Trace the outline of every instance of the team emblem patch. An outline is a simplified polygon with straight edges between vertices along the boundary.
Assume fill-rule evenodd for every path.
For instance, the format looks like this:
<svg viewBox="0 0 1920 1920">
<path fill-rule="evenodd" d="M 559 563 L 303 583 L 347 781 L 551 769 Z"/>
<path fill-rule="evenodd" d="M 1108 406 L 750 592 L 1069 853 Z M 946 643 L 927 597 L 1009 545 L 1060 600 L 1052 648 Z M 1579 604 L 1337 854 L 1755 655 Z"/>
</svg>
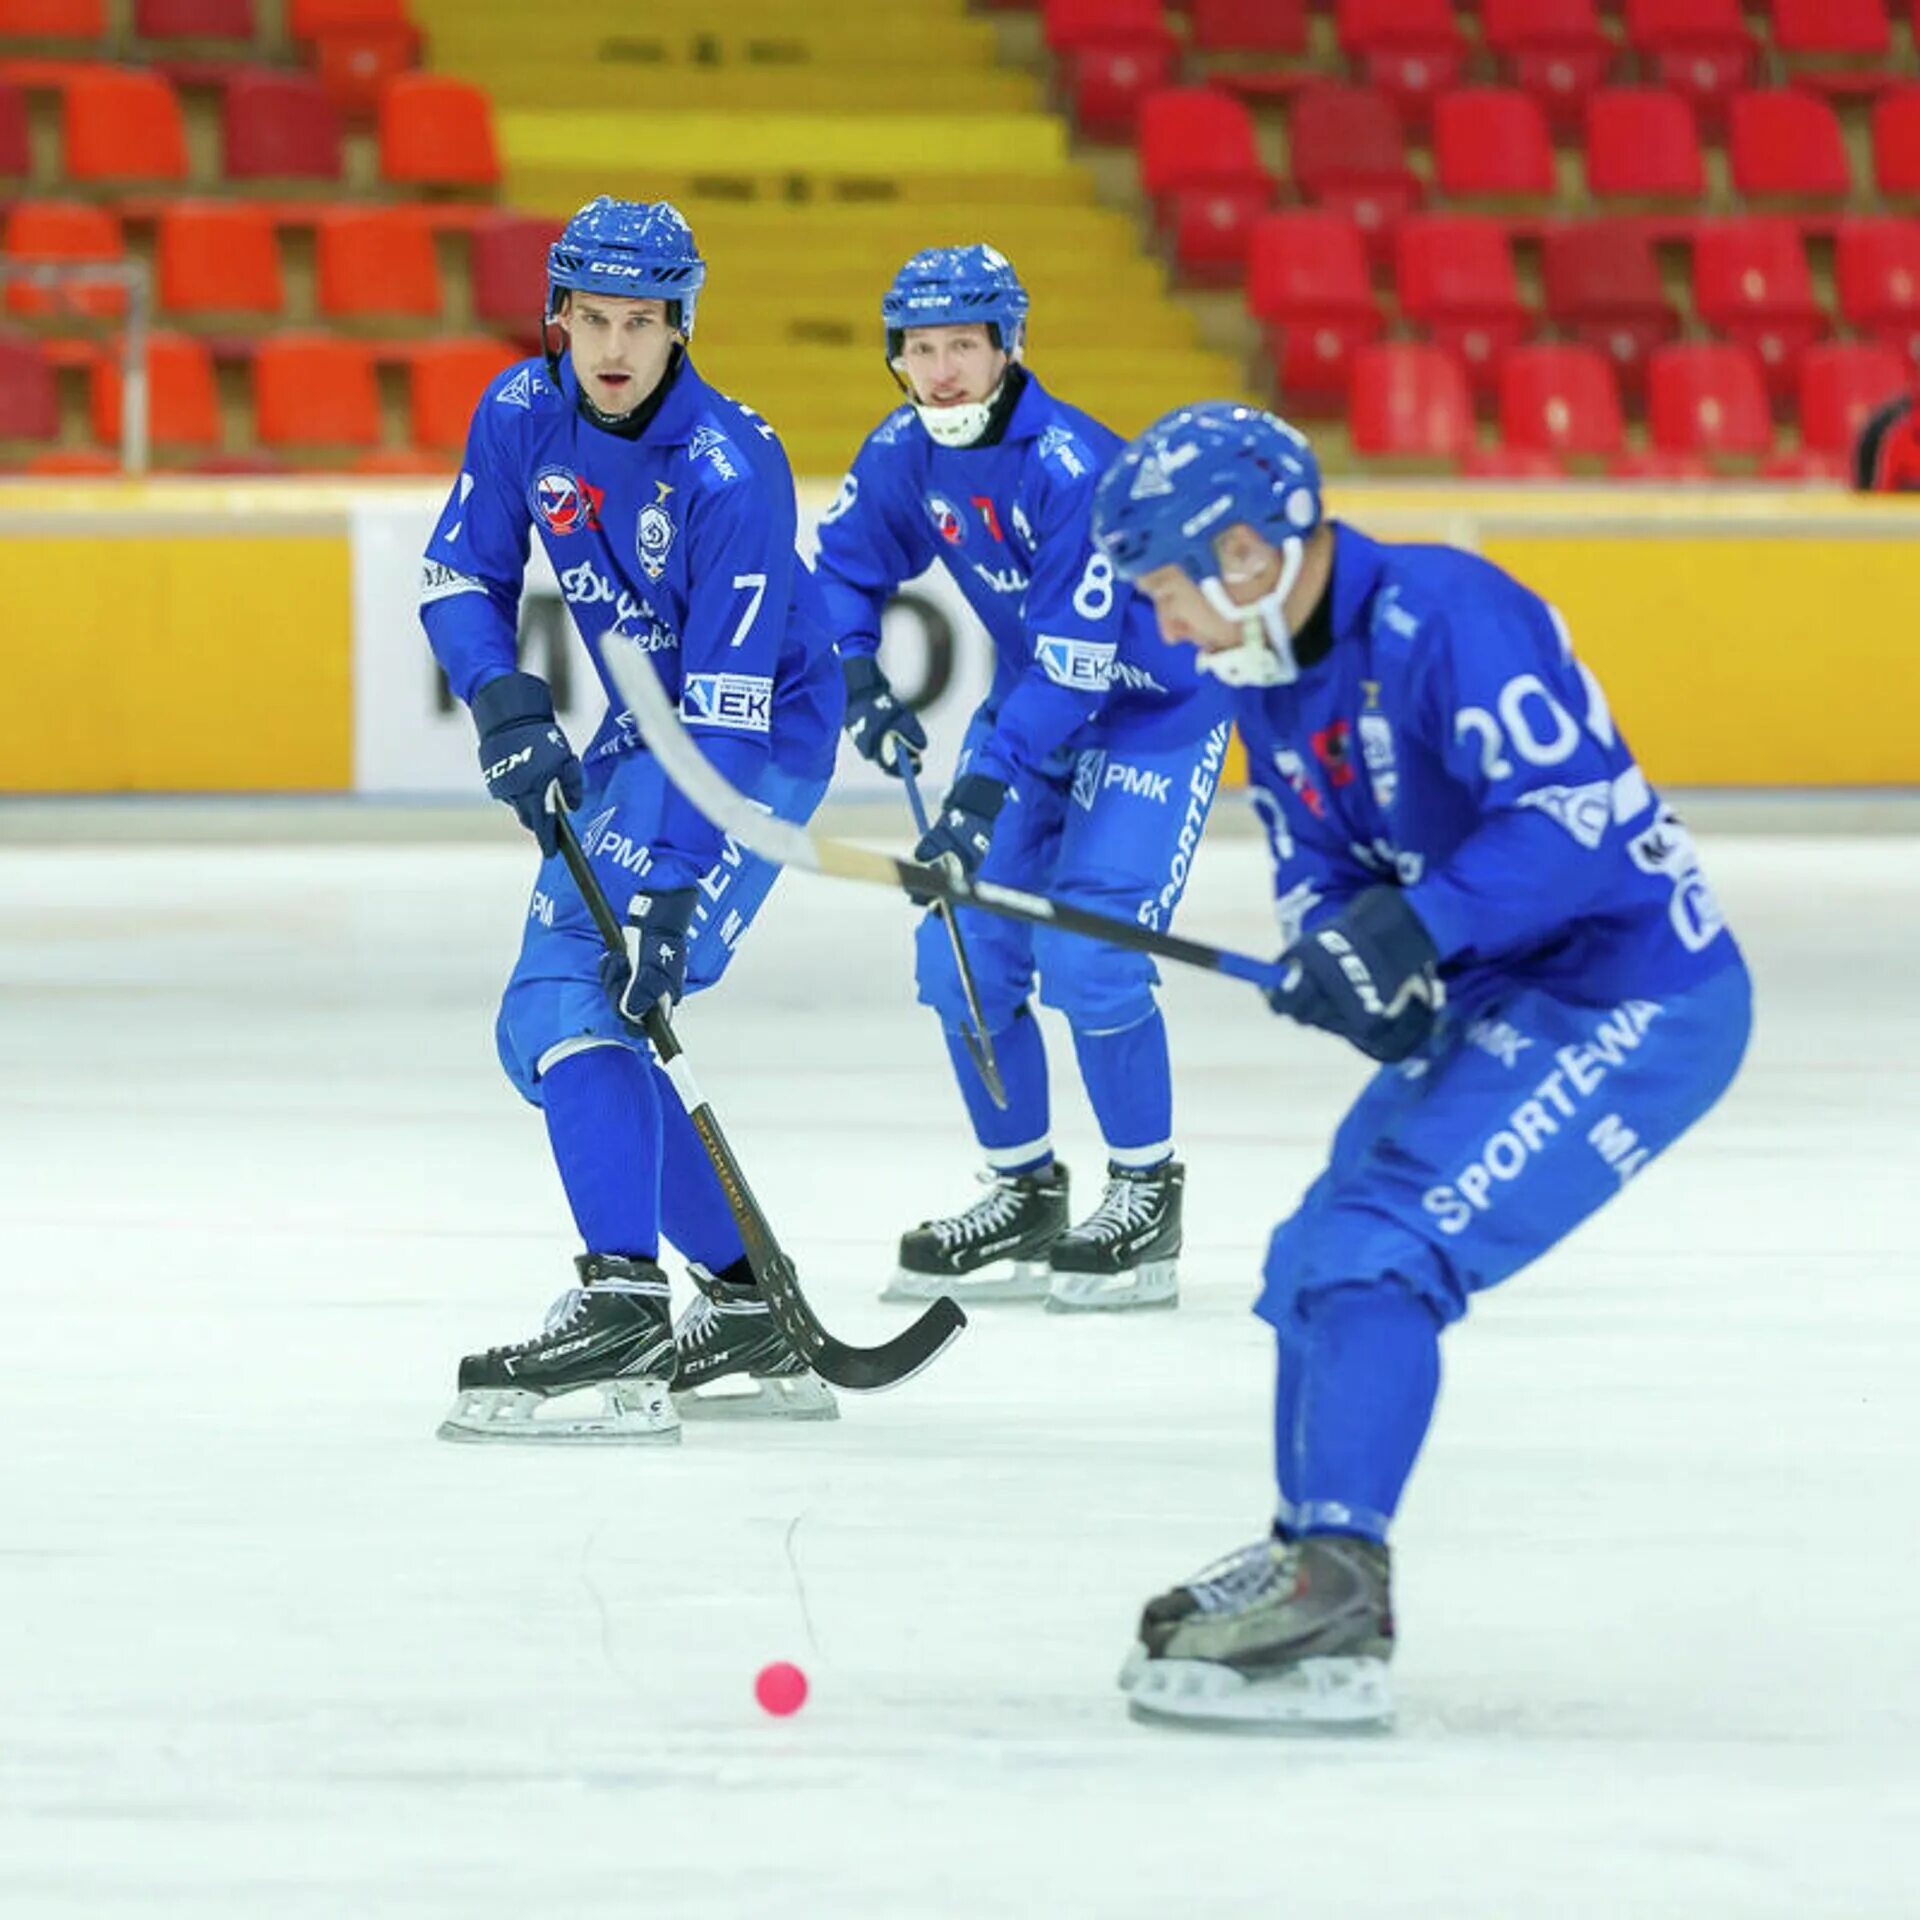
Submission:
<svg viewBox="0 0 1920 1920">
<path fill-rule="evenodd" d="M 958 510 L 943 495 L 931 494 L 927 497 L 927 508 L 936 530 L 944 542 L 951 546 L 961 546 L 966 538 L 966 524 Z"/>
<path fill-rule="evenodd" d="M 604 499 L 604 490 L 592 486 L 581 477 L 561 467 L 550 466 L 540 470 L 534 478 L 530 491 L 530 501 L 535 514 L 550 533 L 563 537 L 599 526 L 599 509 Z"/>
<path fill-rule="evenodd" d="M 655 502 L 641 509 L 637 519 L 636 546 L 639 563 L 650 580 L 660 580 L 677 531 L 663 504 L 674 490 L 669 483 L 656 481 L 657 498 Z"/>
</svg>

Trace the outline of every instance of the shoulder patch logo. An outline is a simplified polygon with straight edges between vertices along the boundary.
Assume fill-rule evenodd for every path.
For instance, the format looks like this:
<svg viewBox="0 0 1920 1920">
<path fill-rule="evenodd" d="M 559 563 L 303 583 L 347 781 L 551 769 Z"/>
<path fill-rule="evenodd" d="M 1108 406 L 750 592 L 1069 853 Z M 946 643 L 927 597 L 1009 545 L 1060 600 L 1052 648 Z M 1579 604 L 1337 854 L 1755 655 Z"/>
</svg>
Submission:
<svg viewBox="0 0 1920 1920">
<path fill-rule="evenodd" d="M 1556 785 L 1534 789 L 1517 796 L 1518 804 L 1535 807 L 1549 815 L 1580 845 L 1590 851 L 1598 848 L 1613 817 L 1612 783 L 1604 779 L 1576 786 Z"/>
<path fill-rule="evenodd" d="M 636 550 L 640 565 L 650 580 L 658 581 L 663 573 L 676 531 L 664 504 L 674 490 L 669 483 L 656 481 L 657 501 L 642 508 L 638 515 L 636 531 Z"/>
<path fill-rule="evenodd" d="M 719 479 L 730 482 L 739 479 L 739 470 L 730 456 L 734 450 L 724 434 L 711 425 L 704 425 L 696 430 L 688 445 L 688 457 L 691 462 L 705 462 Z"/>
<path fill-rule="evenodd" d="M 1041 458 L 1055 460 L 1074 479 L 1084 478 L 1089 470 L 1082 445 L 1070 430 L 1059 425 L 1046 428 L 1039 438 L 1037 449 Z"/>
<path fill-rule="evenodd" d="M 495 395 L 495 403 L 530 411 L 534 395 L 547 392 L 546 382 L 530 367 L 521 367 Z"/>
</svg>

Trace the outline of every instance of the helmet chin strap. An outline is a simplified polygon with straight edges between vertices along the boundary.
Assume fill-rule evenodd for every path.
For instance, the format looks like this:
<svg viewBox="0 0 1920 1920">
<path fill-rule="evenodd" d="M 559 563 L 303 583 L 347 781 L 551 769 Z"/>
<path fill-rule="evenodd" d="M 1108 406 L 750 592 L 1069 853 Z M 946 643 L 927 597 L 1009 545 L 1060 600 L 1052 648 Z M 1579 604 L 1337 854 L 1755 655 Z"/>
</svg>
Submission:
<svg viewBox="0 0 1920 1920">
<path fill-rule="evenodd" d="M 941 407 L 926 406 L 914 398 L 912 403 L 919 418 L 932 439 L 944 448 L 957 449 L 973 445 L 986 432 L 1005 385 L 1005 375 L 984 401 L 962 403 Z"/>
<path fill-rule="evenodd" d="M 1197 582 L 1202 594 L 1215 611 L 1238 627 L 1242 638 L 1236 646 L 1199 653 L 1196 668 L 1233 687 L 1265 687 L 1293 683 L 1299 676 L 1299 667 L 1283 608 L 1304 566 L 1305 542 L 1297 538 L 1282 542 L 1280 571 L 1275 586 L 1250 604 L 1235 604 L 1218 575 Z"/>
</svg>

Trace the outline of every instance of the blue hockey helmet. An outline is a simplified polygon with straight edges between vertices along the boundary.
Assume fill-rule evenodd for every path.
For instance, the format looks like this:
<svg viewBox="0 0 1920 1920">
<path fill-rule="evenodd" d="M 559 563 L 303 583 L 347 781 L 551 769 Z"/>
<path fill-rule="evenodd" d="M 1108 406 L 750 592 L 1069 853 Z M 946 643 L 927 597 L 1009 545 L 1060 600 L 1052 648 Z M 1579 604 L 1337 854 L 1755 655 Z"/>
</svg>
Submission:
<svg viewBox="0 0 1920 1920">
<path fill-rule="evenodd" d="M 1298 672 L 1282 610 L 1304 564 L 1306 539 L 1324 520 L 1320 469 L 1308 440 L 1294 426 L 1263 410 L 1221 400 L 1179 408 L 1161 418 L 1131 442 L 1097 484 L 1092 527 L 1094 540 L 1120 576 L 1131 581 L 1165 566 L 1179 567 L 1220 614 L 1239 623 L 1247 637 L 1243 648 L 1203 657 L 1201 665 L 1232 683 L 1256 685 L 1292 680 Z M 1226 592 L 1215 544 L 1223 530 L 1246 523 L 1280 552 L 1280 569 L 1276 584 L 1251 605 L 1235 604 Z"/>
<path fill-rule="evenodd" d="M 901 356 L 904 330 L 912 327 L 986 323 L 1000 349 L 1015 358 L 1022 350 L 1029 297 L 1009 259 L 990 245 L 974 244 L 969 246 L 929 248 L 915 254 L 900 268 L 882 301 L 886 356 L 890 364 Z"/>
<path fill-rule="evenodd" d="M 659 298 L 667 303 L 670 321 L 684 336 L 692 337 L 698 296 L 707 272 L 687 221 L 671 203 L 622 201 L 601 195 L 576 211 L 548 253 L 548 319 L 556 316 L 562 292 L 577 291 L 627 298 Z"/>
</svg>

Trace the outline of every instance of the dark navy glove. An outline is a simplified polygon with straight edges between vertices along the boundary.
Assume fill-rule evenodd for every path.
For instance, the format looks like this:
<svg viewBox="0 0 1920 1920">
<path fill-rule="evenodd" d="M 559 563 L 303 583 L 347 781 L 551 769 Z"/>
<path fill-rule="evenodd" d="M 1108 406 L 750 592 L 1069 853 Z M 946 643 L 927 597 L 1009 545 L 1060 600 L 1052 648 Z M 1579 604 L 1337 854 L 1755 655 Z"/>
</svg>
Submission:
<svg viewBox="0 0 1920 1920">
<path fill-rule="evenodd" d="M 1325 926 L 1302 937 L 1281 956 L 1283 982 L 1266 995 L 1275 1011 L 1348 1040 L 1377 1061 L 1392 1062 L 1404 1059 L 1428 1038 L 1444 999 L 1434 944 L 1399 888 L 1369 888 Z"/>
<path fill-rule="evenodd" d="M 699 899 L 698 888 L 688 887 L 653 893 L 635 893 L 629 904 L 625 926 L 625 955 L 605 954 L 601 964 L 601 981 L 624 1025 L 642 1035 L 644 1018 L 659 1002 L 677 1003 L 684 994 L 690 942 L 689 929 Z"/>
<path fill-rule="evenodd" d="M 515 672 L 486 683 L 472 696 L 471 709 L 480 737 L 478 760 L 491 796 L 513 808 L 522 825 L 534 834 L 544 857 L 552 857 L 557 850 L 552 793 L 557 783 L 560 806 L 570 811 L 578 806 L 583 794 L 583 770 L 555 716 L 550 689 L 538 676 Z"/>
<path fill-rule="evenodd" d="M 997 818 L 1005 804 L 1009 790 L 1004 784 L 983 774 L 964 774 L 954 783 L 932 825 L 913 850 L 916 862 L 943 866 L 956 881 L 970 879 L 986 857 Z"/>
<path fill-rule="evenodd" d="M 856 655 L 843 659 L 842 666 L 847 698 L 844 725 L 850 739 L 863 756 L 897 778 L 902 755 L 917 769 L 928 742 L 924 728 L 912 709 L 900 700 L 872 656 Z"/>
</svg>

